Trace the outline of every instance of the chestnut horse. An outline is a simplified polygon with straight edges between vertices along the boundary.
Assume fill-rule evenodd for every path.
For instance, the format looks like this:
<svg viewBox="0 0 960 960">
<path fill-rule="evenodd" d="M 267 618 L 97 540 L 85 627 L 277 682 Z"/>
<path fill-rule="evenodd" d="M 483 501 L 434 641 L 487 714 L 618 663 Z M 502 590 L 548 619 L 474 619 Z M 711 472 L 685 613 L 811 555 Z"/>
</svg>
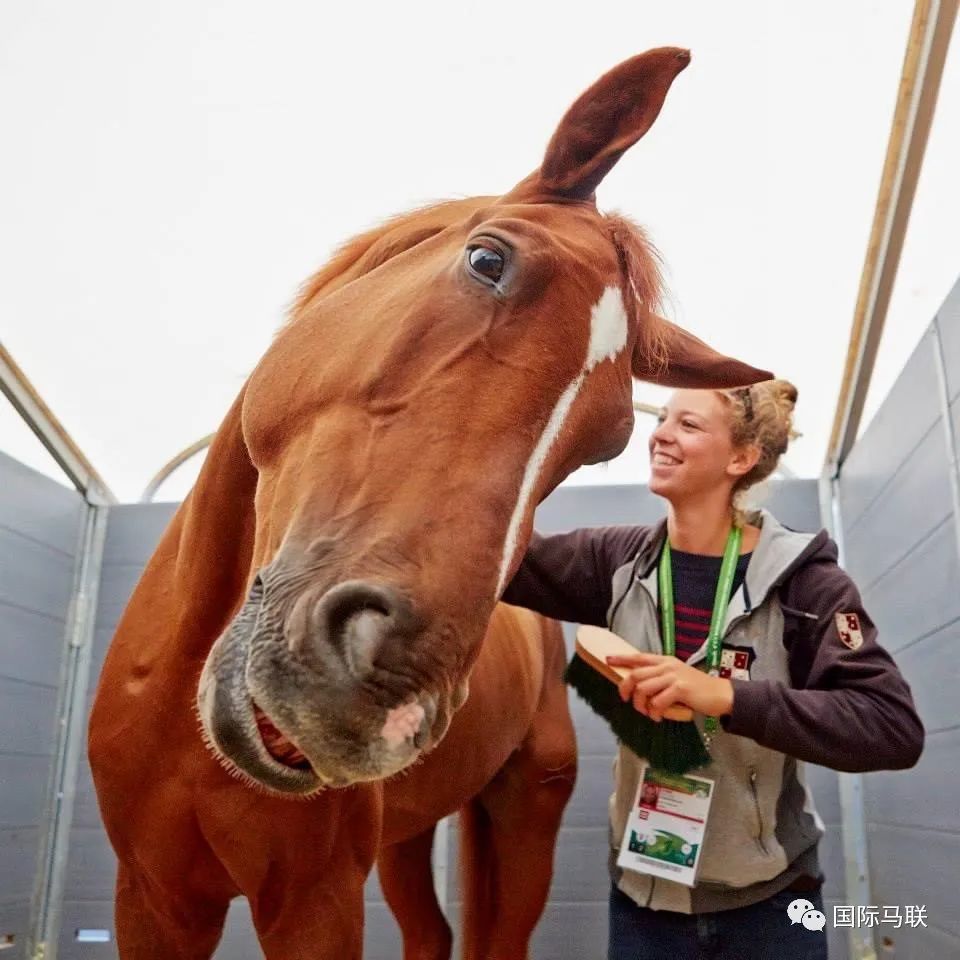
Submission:
<svg viewBox="0 0 960 960">
<path fill-rule="evenodd" d="M 385 780 L 437 746 L 468 695 L 468 680 L 493 610 L 529 539 L 535 505 L 577 466 L 619 454 L 633 430 L 631 374 L 665 384 L 728 388 L 770 376 L 724 356 L 652 313 L 658 294 L 656 263 L 641 234 L 622 219 L 599 214 L 593 192 L 621 155 L 652 126 L 674 77 L 689 63 L 688 52 L 665 47 L 631 59 L 601 78 L 562 118 L 538 170 L 504 196 L 443 204 L 395 221 L 352 242 L 311 282 L 226 415 L 194 488 L 164 534 L 128 605 L 106 659 L 90 720 L 89 755 L 103 821 L 118 858 L 116 935 L 123 960 L 207 960 L 216 947 L 230 898 L 245 895 L 267 960 L 345 960 L 361 956 L 364 882 L 381 848 Z M 474 738 L 489 736 L 505 719 L 484 708 Z M 508 660 L 497 683 L 518 686 Z"/>
</svg>

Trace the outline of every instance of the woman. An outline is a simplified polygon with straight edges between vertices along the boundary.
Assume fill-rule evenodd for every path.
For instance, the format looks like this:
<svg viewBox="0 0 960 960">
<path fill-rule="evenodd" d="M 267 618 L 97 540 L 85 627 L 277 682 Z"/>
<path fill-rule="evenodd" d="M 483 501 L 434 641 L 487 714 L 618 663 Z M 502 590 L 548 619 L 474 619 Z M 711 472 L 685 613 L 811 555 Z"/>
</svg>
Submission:
<svg viewBox="0 0 960 960">
<path fill-rule="evenodd" d="M 735 391 L 680 390 L 672 395 L 650 440 L 650 489 L 668 502 L 667 520 L 655 526 L 584 529 L 549 538 L 536 535 L 503 599 L 562 620 L 608 626 L 642 652 L 612 662 L 631 669 L 619 693 L 655 722 L 674 704 L 691 708 L 709 732 L 711 763 L 698 772 L 715 783 L 694 887 L 615 865 L 644 762 L 620 746 L 611 809 L 610 960 L 712 957 L 725 960 L 826 958 L 826 936 L 816 921 L 792 923 L 786 908 L 797 899 L 823 913 L 817 846 L 824 829 L 803 783 L 801 760 L 847 771 L 908 768 L 918 760 L 924 737 L 907 685 L 883 647 L 851 579 L 837 566 L 837 548 L 824 531 L 812 536 L 787 530 L 767 511 L 744 513 L 739 504 L 743 493 L 773 472 L 790 436 L 796 389 L 786 381 L 770 381 Z M 715 641 L 707 642 L 714 607 L 719 607 Z"/>
</svg>

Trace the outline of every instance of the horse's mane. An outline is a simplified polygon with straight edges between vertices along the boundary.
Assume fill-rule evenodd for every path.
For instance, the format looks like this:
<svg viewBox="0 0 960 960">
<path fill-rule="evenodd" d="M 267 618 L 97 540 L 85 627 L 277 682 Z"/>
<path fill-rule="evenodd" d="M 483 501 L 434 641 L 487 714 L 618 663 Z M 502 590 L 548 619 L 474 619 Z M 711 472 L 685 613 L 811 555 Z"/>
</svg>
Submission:
<svg viewBox="0 0 960 960">
<path fill-rule="evenodd" d="M 452 200 L 435 202 L 391 218 L 379 225 L 345 242 L 334 254 L 332 258 L 302 285 L 289 311 L 288 322 L 294 322 L 318 296 L 328 294 L 356 278 L 370 272 L 397 255 L 428 239 L 465 216 L 464 209 L 472 205 L 478 207 L 489 202 L 488 198 L 471 198 L 471 200 Z"/>
</svg>

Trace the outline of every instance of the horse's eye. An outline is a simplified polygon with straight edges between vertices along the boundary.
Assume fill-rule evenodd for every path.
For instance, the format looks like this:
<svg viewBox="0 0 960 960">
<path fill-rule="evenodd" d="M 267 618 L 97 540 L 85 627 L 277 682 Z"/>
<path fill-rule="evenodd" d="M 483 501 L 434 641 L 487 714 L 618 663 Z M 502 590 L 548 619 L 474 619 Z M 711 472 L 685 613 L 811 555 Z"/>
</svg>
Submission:
<svg viewBox="0 0 960 960">
<path fill-rule="evenodd" d="M 505 265 L 504 256 L 498 251 L 486 246 L 468 246 L 467 253 L 467 258 L 471 271 L 486 280 L 495 283 L 499 282 L 502 277 Z"/>
</svg>

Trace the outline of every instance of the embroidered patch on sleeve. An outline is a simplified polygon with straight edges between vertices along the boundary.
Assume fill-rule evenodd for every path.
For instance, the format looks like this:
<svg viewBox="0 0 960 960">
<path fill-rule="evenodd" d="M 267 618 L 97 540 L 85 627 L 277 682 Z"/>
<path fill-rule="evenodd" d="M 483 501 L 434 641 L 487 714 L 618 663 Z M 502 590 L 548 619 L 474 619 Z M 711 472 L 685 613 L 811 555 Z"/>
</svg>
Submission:
<svg viewBox="0 0 960 960">
<path fill-rule="evenodd" d="M 837 613 L 835 616 L 837 630 L 840 641 L 851 650 L 856 650 L 860 648 L 863 642 L 863 637 L 857 613 Z"/>
</svg>

